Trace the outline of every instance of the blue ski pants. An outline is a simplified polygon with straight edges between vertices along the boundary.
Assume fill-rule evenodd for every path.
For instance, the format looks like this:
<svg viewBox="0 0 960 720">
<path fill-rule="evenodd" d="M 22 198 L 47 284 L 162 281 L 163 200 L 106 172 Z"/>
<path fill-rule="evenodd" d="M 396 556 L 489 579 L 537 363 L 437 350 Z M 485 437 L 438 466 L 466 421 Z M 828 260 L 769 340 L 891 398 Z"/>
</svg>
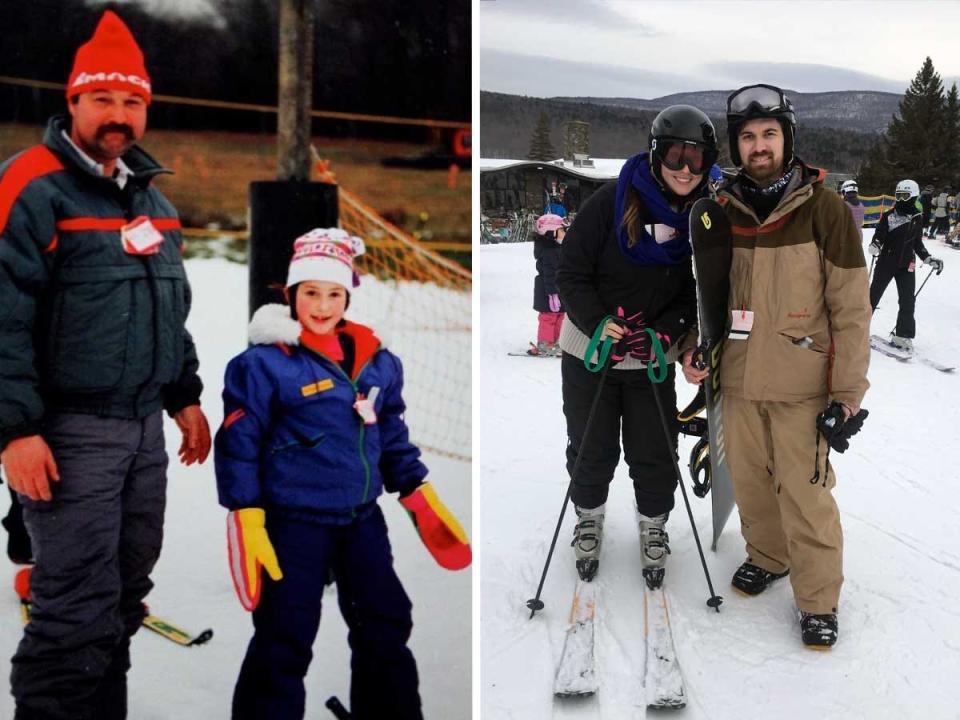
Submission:
<svg viewBox="0 0 960 720">
<path fill-rule="evenodd" d="M 386 524 L 380 508 L 375 504 L 350 525 L 325 525 L 267 512 L 267 530 L 284 577 L 276 582 L 265 576 L 260 602 L 252 617 L 255 630 L 242 665 L 233 700 L 233 720 L 290 720 L 304 718 L 305 700 L 304 678 L 312 657 L 312 648 L 319 626 L 324 588 L 331 571 L 336 581 L 339 607 L 349 629 L 348 640 L 352 652 L 351 715 L 355 720 L 422 720 L 416 663 L 407 645 L 412 628 L 411 604 L 394 570 Z"/>
</svg>

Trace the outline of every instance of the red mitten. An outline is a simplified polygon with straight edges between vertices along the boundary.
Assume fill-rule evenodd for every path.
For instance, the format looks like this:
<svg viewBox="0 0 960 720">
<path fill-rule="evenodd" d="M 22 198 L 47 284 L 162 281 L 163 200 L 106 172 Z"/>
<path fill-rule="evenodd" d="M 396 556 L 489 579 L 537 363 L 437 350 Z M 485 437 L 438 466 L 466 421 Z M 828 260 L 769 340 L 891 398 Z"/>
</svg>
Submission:
<svg viewBox="0 0 960 720">
<path fill-rule="evenodd" d="M 468 567 L 472 560 L 471 546 L 465 532 L 454 516 L 439 499 L 430 483 L 425 482 L 409 495 L 398 499 L 410 516 L 424 544 L 439 565 L 445 569 L 456 570 Z"/>
</svg>

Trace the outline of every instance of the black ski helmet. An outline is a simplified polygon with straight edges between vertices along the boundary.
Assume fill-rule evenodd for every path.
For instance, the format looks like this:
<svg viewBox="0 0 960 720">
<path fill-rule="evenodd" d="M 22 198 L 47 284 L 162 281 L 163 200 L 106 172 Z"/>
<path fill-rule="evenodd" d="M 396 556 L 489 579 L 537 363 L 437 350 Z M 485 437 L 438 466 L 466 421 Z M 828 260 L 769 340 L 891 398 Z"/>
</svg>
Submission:
<svg viewBox="0 0 960 720">
<path fill-rule="evenodd" d="M 737 139 L 739 131 L 745 122 L 752 119 L 771 118 L 778 120 L 784 133 L 784 167 L 789 167 L 793 163 L 796 128 L 796 118 L 792 103 L 780 88 L 770 85 L 758 84 L 740 88 L 729 95 L 727 102 L 727 128 L 731 159 L 737 167 L 742 166 Z"/>
<path fill-rule="evenodd" d="M 714 127 L 708 116 L 700 110 L 692 106 L 679 104 L 667 107 L 654 118 L 648 137 L 649 159 L 653 175 L 662 186 L 663 180 L 661 173 L 661 160 L 656 151 L 658 141 L 675 141 L 700 145 L 704 147 L 704 164 L 701 175 L 706 178 L 710 168 L 715 162 L 719 154 L 718 144 Z"/>
</svg>

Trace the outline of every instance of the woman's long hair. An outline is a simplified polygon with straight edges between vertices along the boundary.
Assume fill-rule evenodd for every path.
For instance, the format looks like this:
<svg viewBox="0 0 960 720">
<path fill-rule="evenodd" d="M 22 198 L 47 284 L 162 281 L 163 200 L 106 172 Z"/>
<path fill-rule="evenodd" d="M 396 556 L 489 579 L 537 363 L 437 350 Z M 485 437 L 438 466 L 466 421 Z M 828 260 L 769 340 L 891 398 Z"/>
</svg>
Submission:
<svg viewBox="0 0 960 720">
<path fill-rule="evenodd" d="M 638 195 L 632 186 L 627 189 L 627 195 L 621 225 L 627 231 L 628 241 L 628 247 L 633 247 L 637 241 L 637 229 L 640 224 L 640 212 L 642 206 Z"/>
</svg>

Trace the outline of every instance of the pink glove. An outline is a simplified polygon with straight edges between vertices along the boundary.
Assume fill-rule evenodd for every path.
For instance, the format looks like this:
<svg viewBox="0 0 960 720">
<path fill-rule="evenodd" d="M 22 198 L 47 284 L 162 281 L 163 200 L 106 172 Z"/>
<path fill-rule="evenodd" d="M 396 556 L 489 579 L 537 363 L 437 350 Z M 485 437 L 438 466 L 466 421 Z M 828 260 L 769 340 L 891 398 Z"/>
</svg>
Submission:
<svg viewBox="0 0 960 720">
<path fill-rule="evenodd" d="M 556 313 L 560 312 L 561 308 L 561 304 L 559 296 L 556 292 L 548 295 L 548 301 L 549 307 L 551 312 Z"/>
</svg>

